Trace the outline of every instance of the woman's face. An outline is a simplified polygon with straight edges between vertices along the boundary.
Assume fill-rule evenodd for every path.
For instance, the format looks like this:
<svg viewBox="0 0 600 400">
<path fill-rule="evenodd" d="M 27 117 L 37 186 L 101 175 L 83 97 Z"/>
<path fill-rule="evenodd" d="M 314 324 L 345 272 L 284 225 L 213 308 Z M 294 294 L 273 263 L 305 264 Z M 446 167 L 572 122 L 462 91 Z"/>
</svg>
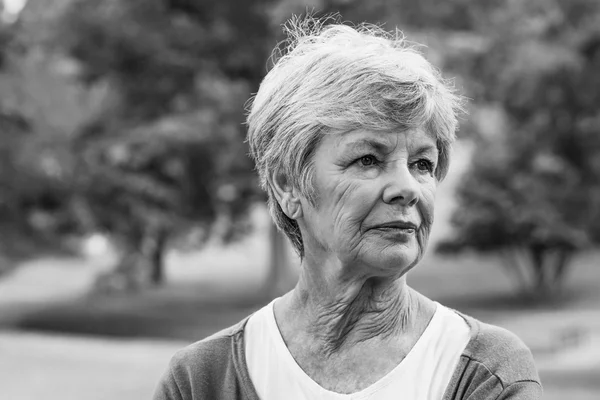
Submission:
<svg viewBox="0 0 600 400">
<path fill-rule="evenodd" d="M 303 215 L 298 221 L 301 228 L 306 258 L 311 257 L 318 261 L 333 255 L 349 268 L 368 276 L 401 276 L 420 260 L 424 252 L 433 220 L 434 200 L 437 182 L 434 174 L 438 159 L 436 141 L 422 129 L 411 129 L 403 131 L 379 132 L 360 129 L 346 133 L 325 135 L 315 153 L 313 161 L 315 190 L 317 197 L 316 206 L 311 206 L 305 199 L 301 200 Z"/>
</svg>

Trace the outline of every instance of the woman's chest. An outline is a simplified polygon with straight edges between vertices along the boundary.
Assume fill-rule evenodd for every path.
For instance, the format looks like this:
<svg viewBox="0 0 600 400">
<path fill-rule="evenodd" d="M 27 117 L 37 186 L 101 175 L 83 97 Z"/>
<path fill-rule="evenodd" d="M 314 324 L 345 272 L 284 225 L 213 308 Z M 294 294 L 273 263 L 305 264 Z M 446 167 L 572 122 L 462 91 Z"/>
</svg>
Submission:
<svg viewBox="0 0 600 400">
<path fill-rule="evenodd" d="M 381 346 L 371 348 L 367 346 L 356 346 L 352 349 L 332 355 L 324 352 L 319 353 L 297 351 L 294 358 L 304 373 L 320 386 L 329 391 L 346 394 L 359 392 L 373 385 L 394 370 L 403 360 L 407 353 L 397 348 L 391 349 Z"/>
</svg>

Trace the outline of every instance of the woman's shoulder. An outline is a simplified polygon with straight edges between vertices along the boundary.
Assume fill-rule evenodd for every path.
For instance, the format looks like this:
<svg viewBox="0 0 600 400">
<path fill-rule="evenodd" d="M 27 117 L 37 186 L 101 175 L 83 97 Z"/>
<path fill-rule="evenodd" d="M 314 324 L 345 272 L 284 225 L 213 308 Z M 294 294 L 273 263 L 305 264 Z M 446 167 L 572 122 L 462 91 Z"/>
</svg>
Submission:
<svg viewBox="0 0 600 400">
<path fill-rule="evenodd" d="M 233 344 L 238 340 L 238 336 L 242 334 L 246 323 L 249 317 L 246 318 L 231 326 L 221 330 L 203 339 L 191 344 L 176 352 L 171 361 L 171 366 L 188 366 L 203 362 L 209 363 L 213 365 L 215 361 L 222 360 L 231 355 L 234 348 Z"/>
<path fill-rule="evenodd" d="M 542 395 L 542 388 L 535 363 L 530 350 L 518 336 L 504 328 L 482 322 L 472 317 L 457 312 L 465 321 L 470 329 L 470 339 L 461 356 L 447 389 L 444 399 L 515 399 L 540 400 Z"/>
<path fill-rule="evenodd" d="M 471 329 L 471 338 L 463 353 L 463 357 L 467 358 L 470 364 L 474 364 L 499 379 L 503 388 L 519 382 L 534 382 L 539 384 L 540 380 L 532 353 L 526 344 L 516 335 L 507 329 L 494 325 L 482 322 L 472 317 L 459 313 L 465 320 Z"/>
<path fill-rule="evenodd" d="M 247 318 L 206 338 L 189 345 L 174 354 L 155 391 L 154 400 L 193 399 L 218 398 L 220 391 L 224 388 L 233 393 L 237 393 L 242 382 L 235 378 L 238 374 L 237 362 L 243 349 L 243 342 L 241 338 Z"/>
</svg>

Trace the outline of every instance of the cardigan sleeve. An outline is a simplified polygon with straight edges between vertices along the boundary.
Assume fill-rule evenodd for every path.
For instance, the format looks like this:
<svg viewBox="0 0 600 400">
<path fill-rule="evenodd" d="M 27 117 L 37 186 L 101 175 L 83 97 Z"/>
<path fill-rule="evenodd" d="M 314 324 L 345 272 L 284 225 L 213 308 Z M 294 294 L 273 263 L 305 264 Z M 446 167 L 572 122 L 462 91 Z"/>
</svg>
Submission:
<svg viewBox="0 0 600 400">
<path fill-rule="evenodd" d="M 181 393 L 172 370 L 171 365 L 169 367 L 165 372 L 162 377 L 157 386 L 152 400 L 183 400 Z"/>
<path fill-rule="evenodd" d="M 472 318 L 462 315 L 472 328 L 473 336 L 463 353 L 445 395 L 444 400 L 522 400 L 537 400 L 542 398 L 542 388 L 534 359 L 529 349 L 517 336 L 503 328 L 483 323 Z"/>
<path fill-rule="evenodd" d="M 172 358 L 167 369 L 156 388 L 153 400 L 238 400 L 247 399 L 258 400 L 244 394 L 244 384 L 237 369 L 234 350 L 239 348 L 243 350 L 243 345 L 239 344 L 239 338 L 243 337 L 242 322 L 197 342 L 192 344 L 177 352 Z"/>
<path fill-rule="evenodd" d="M 520 381 L 511 384 L 505 387 L 499 395 L 496 400 L 538 400 L 542 398 L 542 389 L 541 385 L 537 382 L 533 381 Z"/>
</svg>

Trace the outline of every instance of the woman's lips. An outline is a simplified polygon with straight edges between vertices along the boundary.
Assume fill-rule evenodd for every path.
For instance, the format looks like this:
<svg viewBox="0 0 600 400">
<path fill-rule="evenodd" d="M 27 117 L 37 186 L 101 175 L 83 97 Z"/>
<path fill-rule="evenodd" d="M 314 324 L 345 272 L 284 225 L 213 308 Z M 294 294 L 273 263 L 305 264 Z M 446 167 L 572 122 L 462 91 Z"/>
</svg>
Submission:
<svg viewBox="0 0 600 400">
<path fill-rule="evenodd" d="M 400 231 L 410 233 L 417 231 L 413 228 L 405 228 L 387 227 L 381 227 L 377 228 L 374 228 L 378 230 L 389 231 Z"/>
<path fill-rule="evenodd" d="M 387 223 L 373 226 L 370 230 L 378 231 L 389 237 L 393 237 L 397 241 L 406 241 L 413 237 L 418 228 L 416 224 L 410 222 L 402 221 L 397 221 L 393 222 Z"/>
<path fill-rule="evenodd" d="M 390 222 L 373 226 L 371 229 L 379 229 L 400 230 L 409 230 L 416 231 L 418 228 L 417 224 L 407 221 L 392 221 L 394 222 Z"/>
</svg>

